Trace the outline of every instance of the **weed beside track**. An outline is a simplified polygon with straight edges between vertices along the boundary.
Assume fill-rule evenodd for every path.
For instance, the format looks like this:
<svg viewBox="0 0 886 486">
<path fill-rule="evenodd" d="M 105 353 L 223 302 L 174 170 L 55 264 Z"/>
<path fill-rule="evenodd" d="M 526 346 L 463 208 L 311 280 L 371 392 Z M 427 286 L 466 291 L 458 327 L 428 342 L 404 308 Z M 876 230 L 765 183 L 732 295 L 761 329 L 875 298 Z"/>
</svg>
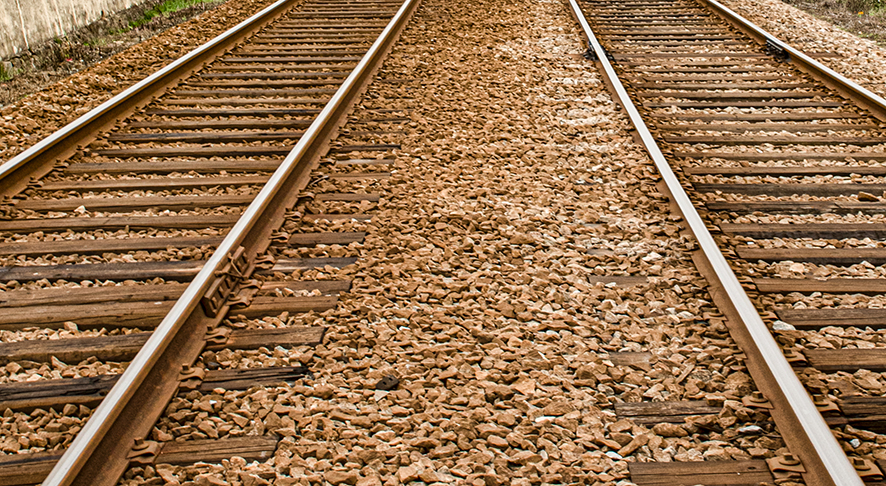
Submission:
<svg viewBox="0 0 886 486">
<path fill-rule="evenodd" d="M 181 23 L 191 19 L 222 4 L 224 0 L 149 0 L 136 6 L 104 17 L 97 21 L 60 37 L 54 38 L 0 63 L 0 106 L 7 105 L 34 93 L 40 89 L 86 68 Z"/>
</svg>

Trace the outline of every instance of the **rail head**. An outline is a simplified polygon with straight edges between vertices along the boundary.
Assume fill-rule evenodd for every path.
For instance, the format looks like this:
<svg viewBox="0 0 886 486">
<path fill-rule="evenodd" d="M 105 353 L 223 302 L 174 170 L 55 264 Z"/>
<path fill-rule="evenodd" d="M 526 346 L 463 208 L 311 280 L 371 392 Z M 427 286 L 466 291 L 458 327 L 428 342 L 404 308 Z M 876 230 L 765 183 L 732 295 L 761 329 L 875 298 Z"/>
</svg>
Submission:
<svg viewBox="0 0 886 486">
<path fill-rule="evenodd" d="M 267 235 L 272 230 L 273 220 L 267 216 L 267 209 L 274 208 L 279 215 L 285 212 L 284 203 L 297 200 L 298 194 L 308 182 L 312 167 L 322 154 L 322 148 L 331 139 L 348 110 L 380 64 L 421 0 L 406 0 L 370 48 L 287 156 L 224 239 L 210 258 L 120 377 L 42 484 L 44 486 L 65 486 L 75 484 L 94 484 L 94 478 L 83 472 L 88 461 L 103 461 L 103 458 L 94 458 L 94 453 L 101 446 L 111 450 L 115 448 L 128 451 L 132 444 L 115 443 L 111 432 L 116 421 L 124 415 L 139 393 L 143 392 L 144 384 L 158 362 L 170 359 L 166 354 L 175 352 L 173 344 L 179 339 L 204 340 L 203 335 L 182 338 L 180 334 L 186 323 L 193 319 L 207 319 L 199 303 L 216 278 L 216 273 L 224 267 L 229 256 L 242 246 L 253 256 L 267 247 Z M 177 381 L 177 377 L 163 379 Z"/>
<path fill-rule="evenodd" d="M 701 4 L 708 7 L 720 16 L 761 43 L 765 43 L 785 53 L 793 63 L 803 70 L 815 77 L 830 87 L 840 92 L 870 112 L 881 121 L 886 121 L 886 99 L 861 86 L 763 29 L 716 0 L 696 0 Z"/>
<path fill-rule="evenodd" d="M 814 477 L 814 484 L 841 486 L 863 486 L 861 479 L 819 412 L 805 388 L 799 380 L 728 263 L 659 147 L 609 61 L 606 52 L 594 33 L 576 0 L 569 0 L 570 7 L 599 63 L 607 80 L 638 133 L 644 146 L 663 179 L 673 200 L 697 241 L 702 254 L 709 264 L 737 314 L 755 349 L 751 351 L 762 358 L 766 368 L 777 385 L 774 390 L 780 401 L 790 405 L 790 411 L 779 410 L 789 413 L 794 424 L 800 428 L 799 434 L 812 450 L 796 451 L 804 460 L 807 470 L 824 473 L 826 477 Z"/>
</svg>

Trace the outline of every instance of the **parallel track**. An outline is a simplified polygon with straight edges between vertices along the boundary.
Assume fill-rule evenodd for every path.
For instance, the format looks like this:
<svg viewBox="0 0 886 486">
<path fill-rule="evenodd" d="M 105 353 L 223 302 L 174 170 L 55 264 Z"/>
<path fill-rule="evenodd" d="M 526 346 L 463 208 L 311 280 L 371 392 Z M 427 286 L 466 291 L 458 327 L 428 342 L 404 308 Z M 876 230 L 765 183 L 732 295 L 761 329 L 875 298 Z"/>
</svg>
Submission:
<svg viewBox="0 0 886 486">
<path fill-rule="evenodd" d="M 713 1 L 660 2 L 655 0 L 616 2 L 582 0 L 571 4 L 591 43 L 590 53 L 596 57 L 659 169 L 681 215 L 701 245 L 700 261 L 718 304 L 732 320 L 731 332 L 748 356 L 748 365 L 773 408 L 771 412 L 791 451 L 801 459 L 806 484 L 857 484 L 882 477 L 869 452 L 843 454 L 857 447 L 844 442 L 853 436 L 836 429 L 846 425 L 881 433 L 882 398 L 845 383 L 849 372 L 881 372 L 886 349 L 817 349 L 827 325 L 862 334 L 866 326 L 880 327 L 883 311 L 868 308 L 851 294 L 881 295 L 886 288 L 874 266 L 884 263 L 878 217 L 883 211 L 882 198 L 886 137 L 882 123 L 886 102 L 784 44 Z M 869 268 L 869 278 L 852 278 L 851 265 Z M 806 275 L 800 278 L 784 278 L 780 272 L 786 266 Z M 673 172 L 683 170 L 683 183 Z M 803 384 L 794 373 L 803 370 Z M 807 332 L 785 331 L 793 327 Z"/>
<path fill-rule="evenodd" d="M 325 180 L 350 181 L 383 179 L 395 144 L 387 143 L 384 129 L 349 130 L 351 142 L 331 144 L 353 104 L 403 28 L 418 2 L 316 0 L 300 3 L 283 0 L 100 107 L 0 168 L 0 191 L 6 196 L 0 228 L 6 241 L 0 248 L 7 261 L 0 274 L 4 285 L 0 326 L 6 330 L 62 329 L 75 336 L 56 340 L 0 344 L 6 362 L 97 359 L 128 362 L 124 373 L 0 386 L 0 401 L 6 409 L 23 410 L 100 405 L 64 453 L 7 456 L 0 465 L 2 484 L 115 484 L 127 467 L 162 456 L 194 461 L 209 453 L 267 457 L 269 439 L 260 438 L 215 443 L 175 444 L 144 442 L 172 396 L 183 390 L 244 387 L 297 379 L 310 371 L 299 367 L 226 370 L 211 362 L 195 362 L 205 351 L 319 344 L 324 328 L 229 328 L 221 324 L 231 309 L 249 319 L 330 309 L 349 282 L 291 280 L 280 276 L 297 270 L 350 264 L 353 257 L 284 258 L 288 249 L 362 242 L 362 233 L 301 231 L 296 205 L 312 198 L 322 205 L 340 207 L 331 214 L 306 215 L 305 219 L 362 219 L 364 204 L 377 201 L 377 195 L 360 192 L 301 193 L 309 183 Z M 362 114 L 359 123 L 375 127 L 400 114 L 381 111 Z M 115 336 L 81 337 L 84 329 L 111 329 Z M 334 157 L 317 168 L 327 152 Z"/>
<path fill-rule="evenodd" d="M 238 313 L 248 320 L 330 309 L 349 282 L 291 280 L 279 274 L 354 262 L 325 252 L 363 241 L 361 232 L 303 232 L 303 220 L 368 219 L 377 195 L 348 187 L 349 181 L 384 180 L 397 137 L 379 126 L 406 121 L 397 109 L 362 112 L 345 141 L 333 142 L 347 112 L 416 6 L 414 2 L 314 0 L 296 6 L 283 1 L 171 67 L 96 110 L 93 120 L 79 121 L 0 168 L 5 265 L 0 270 L 4 285 L 0 328 L 15 331 L 37 327 L 81 336 L 57 340 L 0 344 L 5 360 L 77 362 L 94 356 L 111 364 L 129 362 L 124 373 L 0 386 L 0 405 L 18 411 L 52 408 L 92 413 L 78 438 L 49 454 L 21 454 L 0 460 L 0 484 L 114 484 L 131 465 L 219 459 L 233 455 L 266 460 L 276 447 L 274 437 L 234 437 L 221 440 L 145 441 L 172 397 L 196 390 L 202 393 L 296 380 L 311 371 L 301 367 L 224 370 L 214 360 L 215 351 L 310 345 L 322 340 L 323 327 L 228 329 Z M 748 24 L 717 3 L 638 1 L 626 3 L 582 2 L 601 41 L 584 22 L 593 52 L 660 171 L 676 207 L 703 248 L 698 261 L 757 382 L 788 445 L 797 456 L 807 485 L 854 485 L 875 477 L 870 452 L 843 454 L 853 449 L 844 425 L 881 433 L 884 401 L 852 384 L 850 372 L 881 373 L 886 349 L 814 349 L 836 333 L 819 329 L 834 325 L 855 336 L 866 326 L 881 328 L 884 313 L 851 294 L 871 294 L 874 304 L 886 288 L 875 266 L 884 264 L 882 212 L 886 103 Z M 686 474 L 685 464 L 654 469 L 638 463 L 631 466 L 632 480 L 641 486 L 676 480 L 661 471 Z M 750 485 L 771 474 L 756 461 L 724 465 L 712 476 L 742 473 Z M 81 337 L 82 330 L 105 328 L 116 335 Z M 806 276 L 784 279 L 784 267 Z M 686 410 L 717 410 L 687 402 Z M 867 278 L 849 278 L 850 271 L 868 272 Z M 799 379 L 790 366 L 808 366 Z M 671 165 L 682 168 L 682 186 Z M 573 0 L 574 13 L 584 21 L 579 5 Z"/>
</svg>

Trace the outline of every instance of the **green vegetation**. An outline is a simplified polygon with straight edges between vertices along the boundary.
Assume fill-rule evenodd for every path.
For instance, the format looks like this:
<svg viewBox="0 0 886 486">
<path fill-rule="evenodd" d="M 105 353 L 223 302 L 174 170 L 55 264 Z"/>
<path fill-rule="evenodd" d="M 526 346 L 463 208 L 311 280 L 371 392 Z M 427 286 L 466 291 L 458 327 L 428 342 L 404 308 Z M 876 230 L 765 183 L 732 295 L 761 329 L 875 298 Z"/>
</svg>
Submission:
<svg viewBox="0 0 886 486">
<path fill-rule="evenodd" d="M 167 15 L 184 9 L 194 5 L 206 3 L 212 3 L 219 0 L 166 0 L 153 8 L 146 11 L 140 19 L 134 20 L 129 22 L 129 28 L 136 28 L 149 22 L 155 17 L 162 15 Z"/>
<path fill-rule="evenodd" d="M 83 42 L 83 46 L 88 47 L 102 47 L 108 44 L 108 39 L 105 37 L 100 37 L 92 40 Z M 122 33 L 122 31 L 116 31 L 114 32 L 110 32 L 111 35 Z"/>
<path fill-rule="evenodd" d="M 7 71 L 7 69 L 5 65 L 5 63 L 0 63 L 0 82 L 3 82 L 11 80 L 14 76 L 14 73 Z"/>
<path fill-rule="evenodd" d="M 843 3 L 848 10 L 857 14 L 876 15 L 886 14 L 886 0 L 844 0 Z"/>
</svg>

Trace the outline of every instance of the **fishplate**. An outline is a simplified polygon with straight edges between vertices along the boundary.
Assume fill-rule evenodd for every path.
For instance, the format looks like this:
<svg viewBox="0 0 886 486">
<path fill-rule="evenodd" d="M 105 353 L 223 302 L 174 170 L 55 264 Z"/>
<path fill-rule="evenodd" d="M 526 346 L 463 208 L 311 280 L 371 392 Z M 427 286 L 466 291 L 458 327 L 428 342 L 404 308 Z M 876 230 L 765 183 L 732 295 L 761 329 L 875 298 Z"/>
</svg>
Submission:
<svg viewBox="0 0 886 486">
<path fill-rule="evenodd" d="M 244 281 L 247 281 L 251 270 L 251 265 L 246 255 L 245 248 L 241 246 L 228 257 L 228 261 L 220 271 L 216 272 L 216 279 L 212 284 L 201 300 L 201 304 L 205 313 L 210 317 L 215 317 L 231 298 L 238 294 Z"/>
</svg>

